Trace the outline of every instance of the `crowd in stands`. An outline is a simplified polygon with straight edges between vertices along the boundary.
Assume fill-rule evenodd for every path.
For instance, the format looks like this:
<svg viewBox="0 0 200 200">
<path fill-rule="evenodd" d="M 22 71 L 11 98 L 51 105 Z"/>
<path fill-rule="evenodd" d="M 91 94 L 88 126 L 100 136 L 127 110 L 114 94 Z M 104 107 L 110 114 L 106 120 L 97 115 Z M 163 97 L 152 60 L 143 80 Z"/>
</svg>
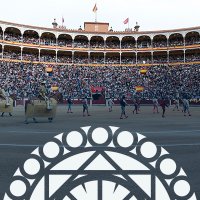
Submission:
<svg viewBox="0 0 200 200">
<path fill-rule="evenodd" d="M 167 41 L 153 41 L 153 47 L 166 47 L 167 45 Z"/>
<path fill-rule="evenodd" d="M 146 74 L 141 74 L 140 69 L 143 69 L 140 67 L 119 67 L 115 66 L 93 67 L 72 65 L 72 66 L 67 65 L 57 66 L 59 65 L 52 66 L 53 70 L 50 74 L 46 72 L 46 67 L 50 67 L 50 65 L 25 63 L 19 63 L 0 61 L 0 87 L 7 89 L 11 95 L 18 99 L 31 96 L 30 95 L 38 96 L 38 89 L 42 81 L 46 80 L 46 86 L 50 94 L 58 93 L 64 97 L 81 98 L 87 95 L 89 98 L 91 95 L 91 86 L 104 88 L 104 95 L 110 97 L 118 99 L 122 95 L 133 98 L 133 96 L 140 98 L 151 99 L 155 97 L 159 99 L 163 97 L 172 99 L 177 97 L 177 93 L 181 96 L 187 94 L 187 98 L 200 98 L 200 65 L 181 65 L 177 66 L 161 65 L 154 65 L 147 68 Z M 136 86 L 144 86 L 144 92 L 137 92 L 135 89 Z M 52 91 L 51 86 L 58 86 L 59 90 L 57 91 Z"/>
<path fill-rule="evenodd" d="M 73 46 L 74 44 L 74 48 L 78 48 L 76 47 L 83 48 L 88 48 L 89 46 L 89 45 L 88 41 L 80 41 L 76 40 L 78 41 L 74 41 Z"/>
<path fill-rule="evenodd" d="M 183 46 L 184 44 L 183 38 L 175 38 L 177 39 L 173 39 L 169 40 L 169 46 Z"/>
<path fill-rule="evenodd" d="M 166 56 L 162 55 L 164 56 L 154 56 L 153 62 L 156 63 L 167 63 L 167 54 Z"/>
<path fill-rule="evenodd" d="M 139 59 L 138 57 L 137 63 L 140 64 L 152 63 L 151 57 L 140 57 Z"/>
<path fill-rule="evenodd" d="M 20 35 L 12 33 L 5 33 L 4 36 L 4 40 L 8 41 L 21 42 L 23 41 L 23 37 Z"/>
<path fill-rule="evenodd" d="M 63 46 L 68 47 L 72 47 L 72 41 L 70 40 L 60 40 L 62 39 L 58 40 L 58 46 L 65 47 Z"/>
<path fill-rule="evenodd" d="M 23 43 L 33 44 L 37 44 L 38 46 L 39 42 L 39 38 L 27 36 L 24 36 L 23 39 Z"/>
<path fill-rule="evenodd" d="M 120 58 L 116 56 L 111 56 L 113 57 L 107 57 L 105 61 L 106 64 L 119 64 L 120 62 Z"/>
<path fill-rule="evenodd" d="M 104 64 L 104 57 L 95 57 L 91 56 L 90 59 L 90 63 L 97 64 Z"/>
<path fill-rule="evenodd" d="M 39 61 L 39 55 L 35 54 L 25 53 L 23 53 L 23 60 L 34 62 L 32 61 Z"/>
<path fill-rule="evenodd" d="M 141 41 L 143 42 L 138 42 L 137 47 L 138 48 L 150 48 L 151 46 L 151 42 L 147 41 Z"/>
<path fill-rule="evenodd" d="M 8 51 L 4 51 L 3 56 L 3 58 L 10 59 L 22 60 L 21 59 L 21 53 L 17 52 Z"/>
<path fill-rule="evenodd" d="M 48 38 L 42 39 L 41 37 L 40 42 L 40 44 L 43 45 L 56 46 L 57 44 L 56 45 L 56 40 L 54 39 L 46 39 Z"/>
<path fill-rule="evenodd" d="M 101 48 L 99 49 L 105 48 L 104 43 L 103 41 L 91 41 L 90 44 L 90 48 Z"/>
<path fill-rule="evenodd" d="M 132 64 L 136 62 L 136 59 L 131 57 L 122 57 L 121 59 L 121 63 L 124 64 Z"/>
<path fill-rule="evenodd" d="M 72 56 L 68 55 L 62 55 L 62 56 L 58 54 L 57 58 L 57 62 L 60 63 L 66 63 L 70 64 L 71 63 L 84 64 L 89 63 L 104 64 L 104 57 L 102 56 L 90 56 L 90 58 L 87 56 L 78 55 L 74 56 L 74 60 L 73 61 Z M 21 54 L 20 52 L 6 51 L 4 50 L 3 54 L 3 58 L 17 60 L 21 60 Z M 22 60 L 31 61 L 39 61 L 39 56 L 37 53 L 33 53 L 29 52 L 30 53 L 23 52 L 22 55 Z M 198 52 L 194 53 L 190 53 L 185 55 L 185 62 L 191 62 L 200 61 L 200 56 Z M 182 54 L 170 54 L 169 57 L 169 63 L 184 62 L 184 55 Z M 154 55 L 153 58 L 153 62 L 154 64 L 161 63 L 161 64 L 168 63 L 167 54 L 163 55 Z M 136 56 L 132 57 L 128 55 L 124 56 L 124 54 L 121 58 L 121 64 L 135 64 L 136 62 Z M 120 64 L 120 57 L 118 56 L 106 56 L 105 61 L 106 64 Z M 138 56 L 137 59 L 137 63 L 140 64 L 152 64 L 152 60 L 151 56 L 141 56 L 143 57 Z M 43 62 L 56 62 L 56 55 L 41 55 L 40 57 L 40 61 Z M 0 54 L 0 58 L 2 58 L 2 51 Z"/>
<path fill-rule="evenodd" d="M 185 57 L 186 61 L 187 62 L 196 61 L 200 61 L 200 55 L 198 54 L 189 54 L 191 55 L 186 55 L 186 59 Z"/>
<path fill-rule="evenodd" d="M 186 46 L 187 45 L 199 44 L 200 42 L 200 37 L 189 37 L 191 38 L 187 38 L 185 42 Z"/>
<path fill-rule="evenodd" d="M 184 62 L 184 55 L 170 55 L 170 62 Z"/>
<path fill-rule="evenodd" d="M 124 49 L 135 49 L 136 45 L 135 42 L 130 42 L 126 41 L 128 42 L 122 42 L 121 44 L 121 48 Z"/>
<path fill-rule="evenodd" d="M 120 41 L 114 40 L 107 40 L 104 45 L 104 41 L 93 41 L 91 40 L 90 42 L 86 40 L 77 40 L 71 41 L 73 40 L 65 38 L 67 39 L 60 38 L 56 40 L 56 38 L 46 38 L 44 37 L 38 38 L 38 36 L 31 36 L 25 35 L 23 36 L 19 34 L 15 33 L 5 33 L 4 36 L 4 40 L 9 41 L 20 42 L 31 44 L 38 44 L 50 46 L 72 47 L 77 48 L 101 48 L 116 49 L 120 48 Z M 137 48 L 165 47 L 170 46 L 170 47 L 177 46 L 183 46 L 184 42 L 183 38 L 174 37 L 174 38 L 169 39 L 168 44 L 167 46 L 167 40 L 153 40 L 152 42 L 149 40 L 137 41 Z M 200 44 L 200 37 L 198 36 L 193 36 L 185 38 L 185 45 L 189 45 Z M 136 42 L 134 41 L 124 41 L 122 40 L 121 44 L 121 48 L 124 49 L 132 49 L 136 48 Z M 3 34 L 1 31 L 0 35 L 0 39 L 3 39 Z"/>
<path fill-rule="evenodd" d="M 89 62 L 89 61 L 88 57 L 84 56 L 75 56 L 74 59 L 74 63 L 79 64 L 88 64 Z"/>
<path fill-rule="evenodd" d="M 40 61 L 43 62 L 56 62 L 56 56 L 54 55 L 41 55 L 40 57 Z"/>
<path fill-rule="evenodd" d="M 111 49 L 119 49 L 120 48 L 120 44 L 119 41 L 107 41 L 106 44 L 106 48 Z"/>
<path fill-rule="evenodd" d="M 72 57 L 70 56 L 58 56 L 57 58 L 57 62 L 60 63 L 72 63 Z"/>
</svg>

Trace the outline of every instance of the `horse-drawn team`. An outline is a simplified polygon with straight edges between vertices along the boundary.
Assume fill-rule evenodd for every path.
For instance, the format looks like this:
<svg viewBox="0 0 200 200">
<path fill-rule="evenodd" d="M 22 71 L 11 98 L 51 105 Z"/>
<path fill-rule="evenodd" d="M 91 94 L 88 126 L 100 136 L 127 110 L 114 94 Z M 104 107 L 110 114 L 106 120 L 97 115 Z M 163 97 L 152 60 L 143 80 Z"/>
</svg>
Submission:
<svg viewBox="0 0 200 200">
<path fill-rule="evenodd" d="M 25 102 L 25 123 L 28 123 L 28 119 L 31 118 L 32 118 L 34 122 L 37 122 L 36 117 L 44 117 L 48 118 L 49 122 L 51 122 L 55 116 L 56 115 L 57 101 L 53 98 L 49 98 L 47 95 L 47 90 L 45 86 L 45 82 L 41 82 L 41 84 L 39 88 L 39 94 L 37 98 L 29 98 L 28 101 Z M 9 93 L 8 91 L 3 89 L 4 88 L 0 88 L 0 112 L 2 113 L 1 115 L 3 118 L 4 114 L 5 113 L 9 113 L 10 116 L 12 116 L 13 108 L 13 101 L 11 97 L 10 99 Z"/>
</svg>

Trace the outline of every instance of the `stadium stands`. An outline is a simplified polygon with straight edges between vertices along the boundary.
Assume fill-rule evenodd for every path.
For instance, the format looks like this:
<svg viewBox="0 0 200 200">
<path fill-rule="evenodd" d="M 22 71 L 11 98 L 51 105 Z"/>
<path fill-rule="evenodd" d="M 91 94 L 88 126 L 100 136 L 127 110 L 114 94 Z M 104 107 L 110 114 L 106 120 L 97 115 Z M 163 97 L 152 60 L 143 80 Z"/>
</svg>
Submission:
<svg viewBox="0 0 200 200">
<path fill-rule="evenodd" d="M 102 66 L 98 67 L 62 65 L 50 65 L 14 62 L 2 61 L 0 64 L 0 87 L 9 88 L 9 92 L 17 99 L 26 98 L 30 95 L 37 95 L 38 88 L 41 82 L 45 80 L 47 83 L 49 89 L 49 93 L 58 93 L 65 97 L 70 96 L 74 98 L 81 98 L 85 95 L 91 96 L 91 86 L 96 87 L 101 87 L 105 88 L 105 96 L 111 97 L 118 99 L 123 93 L 130 97 L 135 95 L 139 98 L 147 99 L 151 99 L 154 97 L 160 98 L 165 97 L 171 99 L 177 98 L 176 97 L 177 90 L 180 95 L 187 94 L 189 98 L 200 98 L 200 64 L 188 65 L 169 66 L 167 65 L 158 65 L 152 66 L 143 71 L 146 73 L 140 73 L 143 68 L 135 67 Z M 144 91 L 138 93 L 135 89 L 136 86 L 140 86 L 144 87 Z M 58 86 L 59 90 L 55 91 L 50 90 L 52 86 Z M 51 73 L 46 72 L 46 67 L 50 67 L 49 66 L 53 68 Z"/>
<path fill-rule="evenodd" d="M 144 32 L 98 32 L 89 32 L 82 30 L 69 30 L 51 29 L 17 24 L 0 21 L 0 85 L 10 89 L 10 93 L 18 99 L 28 97 L 31 93 L 36 95 L 39 84 L 42 80 L 47 80 L 50 93 L 58 93 L 65 97 L 70 95 L 74 98 L 80 98 L 86 94 L 91 96 L 90 86 L 97 86 L 105 88 L 105 95 L 117 98 L 122 94 L 129 96 L 136 95 L 140 98 L 150 99 L 154 97 L 160 98 L 163 96 L 170 98 L 175 98 L 176 90 L 181 94 L 187 94 L 191 98 L 199 98 L 200 94 L 200 49 L 200 27 L 173 30 Z M 134 89 L 137 85 L 144 87 L 144 91 L 138 92 Z M 49 66 L 52 66 L 53 72 L 48 74 L 44 69 Z M 145 66 L 147 70 L 147 74 L 140 74 L 140 70 Z M 52 84 L 58 86 L 59 91 L 51 91 Z"/>
</svg>

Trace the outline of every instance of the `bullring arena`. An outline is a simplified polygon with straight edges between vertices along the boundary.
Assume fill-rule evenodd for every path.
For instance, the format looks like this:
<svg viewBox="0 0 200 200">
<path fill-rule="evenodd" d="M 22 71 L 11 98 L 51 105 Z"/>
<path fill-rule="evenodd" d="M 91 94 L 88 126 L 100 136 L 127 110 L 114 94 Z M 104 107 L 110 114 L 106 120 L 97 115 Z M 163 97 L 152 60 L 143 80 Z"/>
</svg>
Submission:
<svg viewBox="0 0 200 200">
<path fill-rule="evenodd" d="M 200 91 L 200 27 L 196 27 L 181 29 L 141 32 L 137 24 L 134 30 L 121 31 L 114 31 L 110 28 L 108 23 L 94 23 L 86 22 L 85 27 L 78 30 L 72 30 L 59 28 L 55 20 L 52 28 L 45 28 L 0 21 L 0 87 L 9 90 L 10 97 L 14 100 L 14 107 L 11 117 L 6 113 L 0 119 L 0 172 L 0 197 L 2 197 L 9 183 L 8 178 L 35 148 L 42 145 L 56 135 L 66 130 L 74 130 L 78 127 L 91 125 L 100 126 L 111 125 L 127 129 L 131 129 L 144 135 L 155 142 L 157 146 L 162 146 L 173 155 L 186 172 L 190 179 L 191 186 L 196 193 L 198 200 L 200 196 L 200 122 L 200 109 L 199 105 Z M 58 103 L 56 115 L 51 124 L 46 118 L 38 118 L 36 124 L 32 121 L 28 124 L 24 124 L 25 116 L 25 102 L 33 96 L 38 96 L 38 86 L 45 81 L 49 94 L 57 99 Z M 173 111 L 175 98 L 181 103 L 184 97 L 190 101 L 190 110 L 191 116 L 184 116 L 181 105 L 178 111 Z M 161 109 L 159 105 L 159 114 L 153 112 L 152 98 L 157 98 L 159 102 L 163 98 L 168 102 L 164 119 L 161 115 Z M 125 94 L 129 106 L 126 107 L 128 118 L 120 120 L 120 111 L 119 100 Z M 82 117 L 82 100 L 87 96 L 91 116 Z M 140 102 L 139 114 L 132 114 L 134 99 Z M 108 97 L 114 100 L 113 111 L 109 113 L 106 104 Z M 67 113 L 67 100 L 70 96 L 73 102 L 72 107 L 73 113 Z"/>
</svg>

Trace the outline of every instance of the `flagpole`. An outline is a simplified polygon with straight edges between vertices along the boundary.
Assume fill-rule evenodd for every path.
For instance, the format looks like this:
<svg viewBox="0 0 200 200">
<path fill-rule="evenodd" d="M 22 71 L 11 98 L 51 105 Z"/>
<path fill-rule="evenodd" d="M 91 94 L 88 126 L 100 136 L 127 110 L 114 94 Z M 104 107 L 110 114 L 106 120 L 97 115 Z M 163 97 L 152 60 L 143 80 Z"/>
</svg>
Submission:
<svg viewBox="0 0 200 200">
<path fill-rule="evenodd" d="M 128 19 L 128 30 L 129 28 L 129 17 Z"/>
<path fill-rule="evenodd" d="M 97 12 L 98 8 L 97 10 L 96 8 L 95 17 L 95 22 L 97 22 Z M 96 7 L 97 8 L 97 2 L 95 3 Z"/>
<path fill-rule="evenodd" d="M 97 10 L 95 13 L 95 22 L 97 22 Z"/>
</svg>

